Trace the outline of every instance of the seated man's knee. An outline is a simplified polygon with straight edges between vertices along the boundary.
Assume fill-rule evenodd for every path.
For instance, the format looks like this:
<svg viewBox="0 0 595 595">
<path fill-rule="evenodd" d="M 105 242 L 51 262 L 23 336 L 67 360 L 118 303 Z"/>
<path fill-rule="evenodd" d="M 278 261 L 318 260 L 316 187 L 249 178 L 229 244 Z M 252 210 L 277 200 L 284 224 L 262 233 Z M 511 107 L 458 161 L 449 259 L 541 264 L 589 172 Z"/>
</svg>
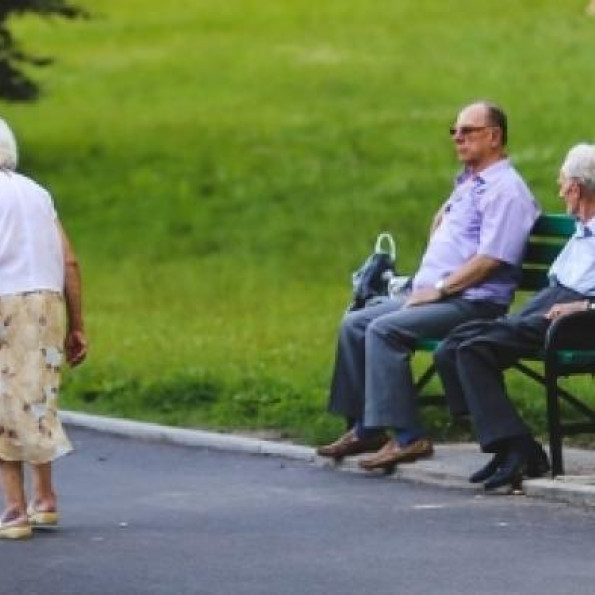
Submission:
<svg viewBox="0 0 595 595">
<path fill-rule="evenodd" d="M 385 320 L 381 316 L 371 322 L 367 327 L 366 334 L 374 336 L 384 337 L 388 335 L 388 326 Z"/>
<path fill-rule="evenodd" d="M 489 326 L 490 321 L 486 323 L 486 321 L 471 321 L 458 327 L 440 343 L 434 354 L 434 359 L 438 368 L 442 364 L 446 364 L 456 360 L 461 351 L 464 346 L 471 346 L 471 350 L 480 341 L 483 333 Z"/>
<path fill-rule="evenodd" d="M 459 360 L 467 357 L 468 356 L 476 354 L 481 347 L 482 350 L 488 348 L 484 341 L 482 341 L 480 337 L 474 337 L 465 340 L 459 343 L 457 347 L 457 352 L 456 356 Z"/>
<path fill-rule="evenodd" d="M 368 340 L 377 338 L 396 346 L 403 346 L 409 348 L 415 348 L 416 337 L 409 332 L 396 326 L 393 321 L 388 319 L 388 317 L 380 317 L 370 323 L 366 331 L 366 336 Z"/>
<path fill-rule="evenodd" d="M 352 312 L 347 312 L 344 316 L 341 323 L 339 333 L 343 336 L 351 336 L 355 334 L 361 334 L 365 332 L 366 327 L 368 324 L 367 320 L 362 315 L 361 311 L 354 311 Z"/>
</svg>

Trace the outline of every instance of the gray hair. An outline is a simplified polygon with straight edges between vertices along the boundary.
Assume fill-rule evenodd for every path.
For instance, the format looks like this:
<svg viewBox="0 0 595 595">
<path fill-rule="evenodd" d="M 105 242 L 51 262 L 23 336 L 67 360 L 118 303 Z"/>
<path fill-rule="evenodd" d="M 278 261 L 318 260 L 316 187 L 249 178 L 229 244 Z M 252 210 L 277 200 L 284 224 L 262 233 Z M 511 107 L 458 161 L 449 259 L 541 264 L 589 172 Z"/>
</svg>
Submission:
<svg viewBox="0 0 595 595">
<path fill-rule="evenodd" d="M 571 148 L 566 157 L 561 169 L 564 177 L 576 180 L 580 184 L 590 193 L 595 193 L 595 146 L 590 144 L 582 143 Z"/>
<path fill-rule="evenodd" d="M 6 122 L 0 117 L 0 169 L 4 169 L 15 170 L 18 162 L 18 151 L 15 137 L 12 131 Z"/>
</svg>

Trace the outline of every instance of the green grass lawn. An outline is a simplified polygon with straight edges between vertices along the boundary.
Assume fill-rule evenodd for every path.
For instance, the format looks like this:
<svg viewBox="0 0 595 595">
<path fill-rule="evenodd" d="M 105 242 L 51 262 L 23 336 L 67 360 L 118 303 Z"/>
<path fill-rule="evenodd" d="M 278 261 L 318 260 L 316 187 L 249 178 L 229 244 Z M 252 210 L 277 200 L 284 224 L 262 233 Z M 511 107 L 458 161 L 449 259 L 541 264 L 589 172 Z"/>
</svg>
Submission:
<svg viewBox="0 0 595 595">
<path fill-rule="evenodd" d="M 584 0 L 473 1 L 469 0 L 410 0 L 367 2 L 359 0 L 226 0 L 169 0 L 79 0 L 95 17 L 78 23 L 29 19 L 14 21 L 16 35 L 31 52 L 56 56 L 56 65 L 36 73 L 46 92 L 41 102 L 29 106 L 2 104 L 0 108 L 21 139 L 23 169 L 50 188 L 83 264 L 90 357 L 85 366 L 66 376 L 63 406 L 178 424 L 222 428 L 272 428 L 297 439 L 316 443 L 335 434 L 340 424 L 323 412 L 337 325 L 349 297 L 349 273 L 366 257 L 379 230 L 390 230 L 399 240 L 401 268 L 412 271 L 421 254 L 431 215 L 447 195 L 456 166 L 447 132 L 459 107 L 476 98 L 491 98 L 508 109 L 511 126 L 511 156 L 547 210 L 560 210 L 554 178 L 569 145 L 595 136 L 590 84 L 595 52 L 595 20 L 584 17 Z M 533 424 L 544 428 L 544 399 L 533 386 L 513 378 L 513 390 Z M 432 414 L 427 421 L 435 430 L 443 426 L 444 414 Z"/>
</svg>

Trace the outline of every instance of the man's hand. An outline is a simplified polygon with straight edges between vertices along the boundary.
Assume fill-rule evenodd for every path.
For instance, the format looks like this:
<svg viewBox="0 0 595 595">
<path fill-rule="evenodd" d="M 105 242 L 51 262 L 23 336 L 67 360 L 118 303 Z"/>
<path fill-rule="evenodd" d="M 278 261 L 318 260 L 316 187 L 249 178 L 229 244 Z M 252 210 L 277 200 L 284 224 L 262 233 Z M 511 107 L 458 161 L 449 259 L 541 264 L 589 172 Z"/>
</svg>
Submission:
<svg viewBox="0 0 595 595">
<path fill-rule="evenodd" d="M 410 296 L 405 303 L 405 307 L 419 306 L 420 305 L 437 302 L 441 300 L 442 296 L 439 290 L 432 288 L 424 288 L 412 292 Z"/>
<path fill-rule="evenodd" d="M 79 364 L 85 359 L 87 352 L 87 340 L 83 331 L 78 330 L 68 331 L 65 341 L 65 348 L 66 358 L 69 364 L 74 367 Z"/>
<path fill-rule="evenodd" d="M 580 301 L 573 302 L 553 305 L 550 309 L 545 315 L 545 319 L 554 320 L 562 316 L 576 312 L 586 311 L 588 307 L 588 302 L 584 300 Z"/>
</svg>

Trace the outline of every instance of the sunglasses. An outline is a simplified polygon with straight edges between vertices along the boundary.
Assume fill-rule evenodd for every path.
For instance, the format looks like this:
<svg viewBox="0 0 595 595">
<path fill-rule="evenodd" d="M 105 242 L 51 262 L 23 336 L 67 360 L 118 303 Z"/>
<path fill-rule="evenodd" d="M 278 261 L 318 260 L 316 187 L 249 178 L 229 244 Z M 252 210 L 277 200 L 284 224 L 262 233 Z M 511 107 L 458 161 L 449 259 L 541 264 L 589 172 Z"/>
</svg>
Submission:
<svg viewBox="0 0 595 595">
<path fill-rule="evenodd" d="M 490 126 L 462 126 L 460 127 L 451 127 L 449 130 L 450 136 L 453 137 L 459 134 L 463 136 L 466 136 L 475 132 L 478 132 L 485 129 Z"/>
</svg>

